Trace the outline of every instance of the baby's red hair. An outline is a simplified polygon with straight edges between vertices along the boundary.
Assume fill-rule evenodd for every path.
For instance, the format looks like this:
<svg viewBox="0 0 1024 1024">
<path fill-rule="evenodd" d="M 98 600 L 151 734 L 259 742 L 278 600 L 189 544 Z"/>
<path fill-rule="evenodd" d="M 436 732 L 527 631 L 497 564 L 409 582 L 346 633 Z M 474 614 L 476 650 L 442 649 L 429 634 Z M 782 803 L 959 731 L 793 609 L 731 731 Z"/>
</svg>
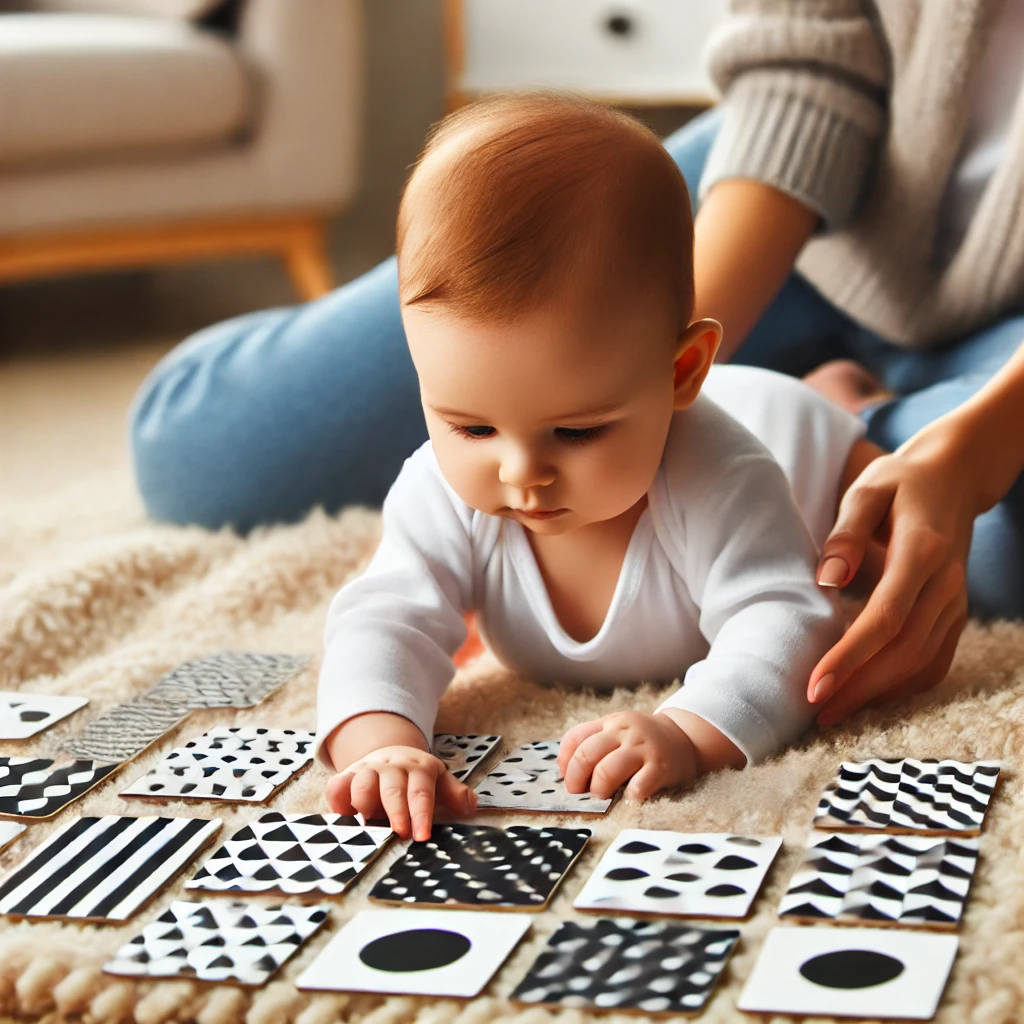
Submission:
<svg viewBox="0 0 1024 1024">
<path fill-rule="evenodd" d="M 441 121 L 431 133 L 403 194 L 396 226 L 400 297 L 402 305 L 437 305 L 471 322 L 513 321 L 554 299 L 601 304 L 611 296 L 664 303 L 680 332 L 688 325 L 693 305 L 693 228 L 688 192 L 680 171 L 654 134 L 634 118 L 602 104 L 570 95 L 530 93 L 492 97 L 465 107 Z"/>
</svg>

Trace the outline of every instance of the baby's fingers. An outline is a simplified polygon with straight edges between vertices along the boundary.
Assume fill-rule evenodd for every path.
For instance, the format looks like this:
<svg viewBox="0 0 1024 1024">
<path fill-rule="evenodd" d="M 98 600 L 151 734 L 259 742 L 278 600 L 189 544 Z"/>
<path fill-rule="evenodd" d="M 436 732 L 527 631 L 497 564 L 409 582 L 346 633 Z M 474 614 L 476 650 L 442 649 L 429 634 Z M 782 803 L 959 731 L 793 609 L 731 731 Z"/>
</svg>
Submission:
<svg viewBox="0 0 1024 1024">
<path fill-rule="evenodd" d="M 424 841 L 430 839 L 434 810 L 436 778 L 429 770 L 418 768 L 410 772 L 408 778 L 408 806 L 411 819 L 411 832 L 413 840 Z"/>
<path fill-rule="evenodd" d="M 446 771 L 437 779 L 437 802 L 443 804 L 457 815 L 471 814 L 476 811 L 478 803 L 477 794 L 469 787 L 455 778 L 450 772 Z"/>
<path fill-rule="evenodd" d="M 394 831 L 401 839 L 410 838 L 412 831 L 407 792 L 409 785 L 409 775 L 404 768 L 385 766 L 378 769 L 380 801 Z"/>
<path fill-rule="evenodd" d="M 602 720 L 598 719 L 575 726 L 566 733 L 561 740 L 557 764 L 560 772 L 564 778 L 570 762 L 574 756 L 578 747 L 588 738 L 602 730 Z"/>
<path fill-rule="evenodd" d="M 584 793 L 588 790 L 599 796 L 594 787 L 598 780 L 597 770 L 606 757 L 619 749 L 621 740 L 617 734 L 602 730 L 592 735 L 578 746 L 564 773 L 564 781 L 567 791 L 572 794 Z M 610 790 L 615 792 L 616 786 Z"/>
<path fill-rule="evenodd" d="M 347 772 L 337 774 L 328 781 L 325 792 L 326 799 L 329 807 L 335 814 L 350 815 L 357 812 L 352 802 L 351 793 L 351 786 L 354 778 L 353 774 Z"/>
<path fill-rule="evenodd" d="M 598 799 L 610 799 L 626 781 L 630 779 L 644 767 L 644 756 L 637 747 L 619 747 L 601 759 L 593 773 L 590 789 L 591 794 Z"/>
<path fill-rule="evenodd" d="M 379 817 L 381 806 L 379 795 L 379 779 L 376 771 L 371 768 L 363 767 L 351 775 L 350 790 L 350 802 L 354 811 L 363 815 L 364 819 L 368 820 Z"/>
</svg>

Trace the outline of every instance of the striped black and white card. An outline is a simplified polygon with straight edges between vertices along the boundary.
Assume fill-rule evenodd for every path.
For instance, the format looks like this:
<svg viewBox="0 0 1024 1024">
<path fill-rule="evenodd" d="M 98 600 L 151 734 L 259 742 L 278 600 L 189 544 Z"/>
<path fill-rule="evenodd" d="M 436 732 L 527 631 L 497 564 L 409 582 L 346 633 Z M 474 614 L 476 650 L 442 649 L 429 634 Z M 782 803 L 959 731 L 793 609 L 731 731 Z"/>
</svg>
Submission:
<svg viewBox="0 0 1024 1024">
<path fill-rule="evenodd" d="M 221 819 L 110 816 L 83 817 L 58 830 L 0 882 L 0 914 L 22 917 L 107 921 L 125 921 L 162 887 L 179 873 L 220 829 Z"/>
</svg>

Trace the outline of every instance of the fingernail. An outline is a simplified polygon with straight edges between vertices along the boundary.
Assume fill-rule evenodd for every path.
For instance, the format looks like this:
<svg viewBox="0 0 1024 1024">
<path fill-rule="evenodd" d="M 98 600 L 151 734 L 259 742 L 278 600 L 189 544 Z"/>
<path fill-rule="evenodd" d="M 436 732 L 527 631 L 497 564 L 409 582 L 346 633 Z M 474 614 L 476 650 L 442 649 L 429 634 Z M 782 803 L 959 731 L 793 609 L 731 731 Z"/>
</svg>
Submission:
<svg viewBox="0 0 1024 1024">
<path fill-rule="evenodd" d="M 832 694 L 835 688 L 836 679 L 834 673 L 828 673 L 820 678 L 814 686 L 810 699 L 812 703 L 819 703 L 824 700 Z"/>
<path fill-rule="evenodd" d="M 836 556 L 829 556 L 820 567 L 817 578 L 818 586 L 837 588 L 842 586 L 849 572 L 849 566 L 843 558 Z"/>
</svg>

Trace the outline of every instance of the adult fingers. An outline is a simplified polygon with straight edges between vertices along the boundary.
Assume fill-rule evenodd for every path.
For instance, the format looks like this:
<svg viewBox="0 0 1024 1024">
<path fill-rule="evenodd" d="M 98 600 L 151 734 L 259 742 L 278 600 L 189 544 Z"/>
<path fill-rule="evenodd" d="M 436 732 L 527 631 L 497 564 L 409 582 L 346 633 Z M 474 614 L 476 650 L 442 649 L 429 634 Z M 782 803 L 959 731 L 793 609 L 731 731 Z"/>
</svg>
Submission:
<svg viewBox="0 0 1024 1024">
<path fill-rule="evenodd" d="M 564 780 L 567 791 L 574 794 L 586 792 L 590 788 L 592 774 L 599 763 L 607 755 L 620 746 L 620 738 L 611 732 L 602 730 L 593 734 L 577 746 L 564 774 Z"/>
<path fill-rule="evenodd" d="M 329 780 L 325 790 L 326 800 L 331 811 L 337 814 L 348 815 L 354 814 L 356 810 L 351 801 L 351 786 L 353 779 L 353 774 L 345 772 L 337 774 Z"/>
<path fill-rule="evenodd" d="M 407 798 L 408 810 L 411 822 L 411 835 L 414 840 L 425 841 L 430 838 L 434 808 L 437 777 L 425 768 L 416 768 L 409 772 L 407 780 Z"/>
<path fill-rule="evenodd" d="M 632 778 L 644 767 L 645 760 L 640 747 L 623 748 L 619 746 L 602 758 L 593 773 L 589 792 L 598 799 L 610 799 L 622 785 Z"/>
<path fill-rule="evenodd" d="M 899 637 L 910 617 L 916 611 L 919 597 L 941 564 L 945 550 L 942 539 L 928 530 L 896 527 L 890 546 L 888 563 L 881 579 L 865 606 L 845 634 L 815 666 L 808 683 L 808 700 L 812 703 L 822 703 L 835 693 L 876 654 Z M 922 639 L 933 624 L 944 601 L 932 613 L 921 634 Z"/>
<path fill-rule="evenodd" d="M 384 766 L 378 769 L 380 799 L 385 813 L 389 820 L 393 831 L 402 839 L 411 837 L 411 824 L 407 793 L 409 777 L 405 769 L 394 767 Z"/>
<path fill-rule="evenodd" d="M 382 809 L 379 793 L 379 779 L 376 771 L 372 768 L 364 767 L 354 774 L 350 788 L 352 805 L 356 812 L 362 814 L 365 820 L 378 818 Z"/>
<path fill-rule="evenodd" d="M 436 794 L 437 802 L 443 804 L 456 814 L 471 814 L 477 810 L 478 799 L 474 790 L 458 780 L 449 772 L 445 771 L 438 777 L 436 785 Z"/>
<path fill-rule="evenodd" d="M 563 737 L 561 741 L 557 761 L 560 773 L 564 777 L 569 764 L 579 745 L 591 736 L 600 731 L 603 727 L 600 718 L 576 726 L 569 730 Z"/>
<path fill-rule="evenodd" d="M 890 510 L 895 493 L 895 484 L 873 484 L 855 482 L 841 502 L 836 522 L 822 548 L 816 577 L 819 585 L 839 588 L 847 586 L 858 571 L 869 543 L 882 526 Z"/>
</svg>

